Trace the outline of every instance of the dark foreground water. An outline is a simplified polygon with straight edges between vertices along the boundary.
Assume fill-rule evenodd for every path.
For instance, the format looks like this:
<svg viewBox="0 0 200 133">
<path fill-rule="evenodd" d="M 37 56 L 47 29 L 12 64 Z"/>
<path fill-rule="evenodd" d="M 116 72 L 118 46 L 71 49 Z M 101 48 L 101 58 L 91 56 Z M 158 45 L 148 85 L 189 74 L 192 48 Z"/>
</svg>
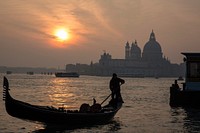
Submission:
<svg viewBox="0 0 200 133">
<path fill-rule="evenodd" d="M 125 103 L 120 111 L 118 112 L 113 121 L 105 125 L 99 125 L 87 127 L 78 127 L 74 128 L 70 127 L 48 127 L 44 125 L 21 120 L 10 116 L 6 113 L 2 93 L 3 87 L 0 91 L 1 95 L 0 106 L 0 132 L 5 133 L 11 132 L 16 133 L 25 133 L 29 132 L 38 133 L 54 132 L 61 133 L 91 132 L 89 133 L 97 132 L 102 133 L 102 132 L 137 133 L 157 133 L 192 132 L 200 132 L 200 110 L 192 109 L 174 108 L 173 110 L 169 105 L 169 86 L 173 83 L 175 78 L 161 78 L 157 79 L 153 78 L 125 78 L 126 84 L 122 85 L 122 95 Z M 92 104 L 92 99 L 96 98 L 97 102 L 101 103 L 110 93 L 108 86 L 110 77 L 79 76 L 81 78 L 57 78 L 53 76 L 38 75 L 12 74 L 10 75 L 6 75 L 10 83 L 11 95 L 15 98 L 32 104 L 41 105 L 46 105 L 58 107 L 63 105 L 69 109 L 78 109 L 82 103 L 87 103 Z M 1 86 L 3 83 L 3 74 L 1 74 L 0 78 Z"/>
</svg>

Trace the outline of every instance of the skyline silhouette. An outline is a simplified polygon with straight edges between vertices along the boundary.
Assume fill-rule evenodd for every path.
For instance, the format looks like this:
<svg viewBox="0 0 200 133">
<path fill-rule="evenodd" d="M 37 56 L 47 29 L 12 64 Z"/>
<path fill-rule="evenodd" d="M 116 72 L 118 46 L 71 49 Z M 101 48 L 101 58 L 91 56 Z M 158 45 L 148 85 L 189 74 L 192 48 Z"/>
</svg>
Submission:
<svg viewBox="0 0 200 133">
<path fill-rule="evenodd" d="M 156 36 L 162 46 L 162 50 L 172 63 L 183 63 L 183 57 L 180 52 L 200 52 L 200 46 L 199 48 L 200 41 L 199 37 L 200 31 L 200 10 L 199 12 L 200 1 L 196 0 L 191 1 L 183 0 L 172 0 L 168 1 L 160 0 L 145 1 L 141 0 L 126 0 L 122 1 L 118 0 L 112 0 L 76 1 L 71 0 L 67 1 L 57 0 L 59 1 L 45 1 L 33 0 L 27 1 L 12 0 L 10 1 L 1 1 L 0 4 L 0 58 L 1 66 L 22 67 L 51 67 L 55 68 L 59 67 L 64 68 L 66 64 L 83 63 L 88 64 L 92 61 L 97 63 L 104 49 L 107 52 L 112 53 L 112 57 L 118 59 L 124 59 L 124 43 L 128 41 L 133 41 L 137 40 L 137 43 L 140 48 L 144 47 L 149 37 L 149 34 L 153 29 L 156 34 Z M 59 29 L 65 30 L 67 35 L 69 35 L 68 39 L 59 41 L 54 32 Z"/>
</svg>

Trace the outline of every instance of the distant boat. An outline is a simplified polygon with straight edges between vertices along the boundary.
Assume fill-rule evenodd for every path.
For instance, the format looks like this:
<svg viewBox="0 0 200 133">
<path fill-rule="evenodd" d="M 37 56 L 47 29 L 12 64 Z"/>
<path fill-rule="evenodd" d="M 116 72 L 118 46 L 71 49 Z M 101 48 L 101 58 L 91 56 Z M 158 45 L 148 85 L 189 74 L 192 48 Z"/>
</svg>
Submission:
<svg viewBox="0 0 200 133">
<path fill-rule="evenodd" d="M 33 72 L 27 72 L 28 75 L 33 75 L 35 73 Z"/>
<path fill-rule="evenodd" d="M 139 74 L 125 73 L 120 73 L 118 74 L 120 77 L 124 77 L 135 78 L 144 78 L 144 75 L 143 74 Z"/>
<path fill-rule="evenodd" d="M 6 71 L 6 74 L 12 74 L 12 71 Z"/>
<path fill-rule="evenodd" d="M 184 80 L 182 76 L 181 76 L 177 79 L 180 80 Z"/>
<path fill-rule="evenodd" d="M 55 76 L 58 77 L 79 77 L 80 75 L 78 73 L 74 72 L 59 72 L 55 73 Z"/>
</svg>

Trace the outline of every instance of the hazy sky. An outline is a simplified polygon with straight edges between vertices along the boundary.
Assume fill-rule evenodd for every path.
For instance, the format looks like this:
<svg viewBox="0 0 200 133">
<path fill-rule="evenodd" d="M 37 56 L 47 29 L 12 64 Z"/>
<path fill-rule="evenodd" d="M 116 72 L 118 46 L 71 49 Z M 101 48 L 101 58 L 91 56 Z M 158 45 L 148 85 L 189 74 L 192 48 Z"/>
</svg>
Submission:
<svg viewBox="0 0 200 133">
<path fill-rule="evenodd" d="M 149 36 L 153 28 L 157 40 L 161 45 L 163 54 L 170 59 L 172 63 L 181 63 L 183 56 L 179 53 L 184 52 L 200 52 L 200 0 L 54 0 L 0 0 L 0 66 L 22 66 L 45 67 L 63 67 L 64 69 L 65 64 L 74 63 L 83 63 L 98 62 L 99 59 L 104 50 L 112 55 L 112 58 L 125 58 L 124 47 L 127 41 L 131 42 L 137 40 L 138 44 L 142 51 L 145 44 L 149 39 Z M 59 41 L 55 36 L 55 30 L 59 28 L 65 28 L 69 35 L 69 39 L 64 41 Z"/>
</svg>

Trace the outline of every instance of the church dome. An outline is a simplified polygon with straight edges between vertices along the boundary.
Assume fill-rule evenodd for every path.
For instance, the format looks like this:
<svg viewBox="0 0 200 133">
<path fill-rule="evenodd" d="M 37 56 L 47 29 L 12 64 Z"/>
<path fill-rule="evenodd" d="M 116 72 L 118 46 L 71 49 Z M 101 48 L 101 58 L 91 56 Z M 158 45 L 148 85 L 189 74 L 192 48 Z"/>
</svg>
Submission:
<svg viewBox="0 0 200 133">
<path fill-rule="evenodd" d="M 130 58 L 133 59 L 137 60 L 141 59 L 141 49 L 138 47 L 137 42 L 136 40 L 135 43 L 132 43 L 130 54 Z"/>
<path fill-rule="evenodd" d="M 132 52 L 141 53 L 141 50 L 138 46 L 136 41 L 135 44 L 133 42 L 132 45 L 131 50 Z"/>
<path fill-rule="evenodd" d="M 153 33 L 151 33 L 149 41 L 145 44 L 143 51 L 144 53 L 147 52 L 156 52 L 161 53 L 162 52 L 160 44 L 156 41 L 155 35 L 153 31 L 151 32 Z"/>
<path fill-rule="evenodd" d="M 162 50 L 160 45 L 156 40 L 154 32 L 152 30 L 152 33 L 150 35 L 149 41 L 146 43 L 144 47 L 142 56 L 143 60 L 152 61 L 154 60 L 155 61 L 161 60 L 162 58 Z"/>
</svg>

